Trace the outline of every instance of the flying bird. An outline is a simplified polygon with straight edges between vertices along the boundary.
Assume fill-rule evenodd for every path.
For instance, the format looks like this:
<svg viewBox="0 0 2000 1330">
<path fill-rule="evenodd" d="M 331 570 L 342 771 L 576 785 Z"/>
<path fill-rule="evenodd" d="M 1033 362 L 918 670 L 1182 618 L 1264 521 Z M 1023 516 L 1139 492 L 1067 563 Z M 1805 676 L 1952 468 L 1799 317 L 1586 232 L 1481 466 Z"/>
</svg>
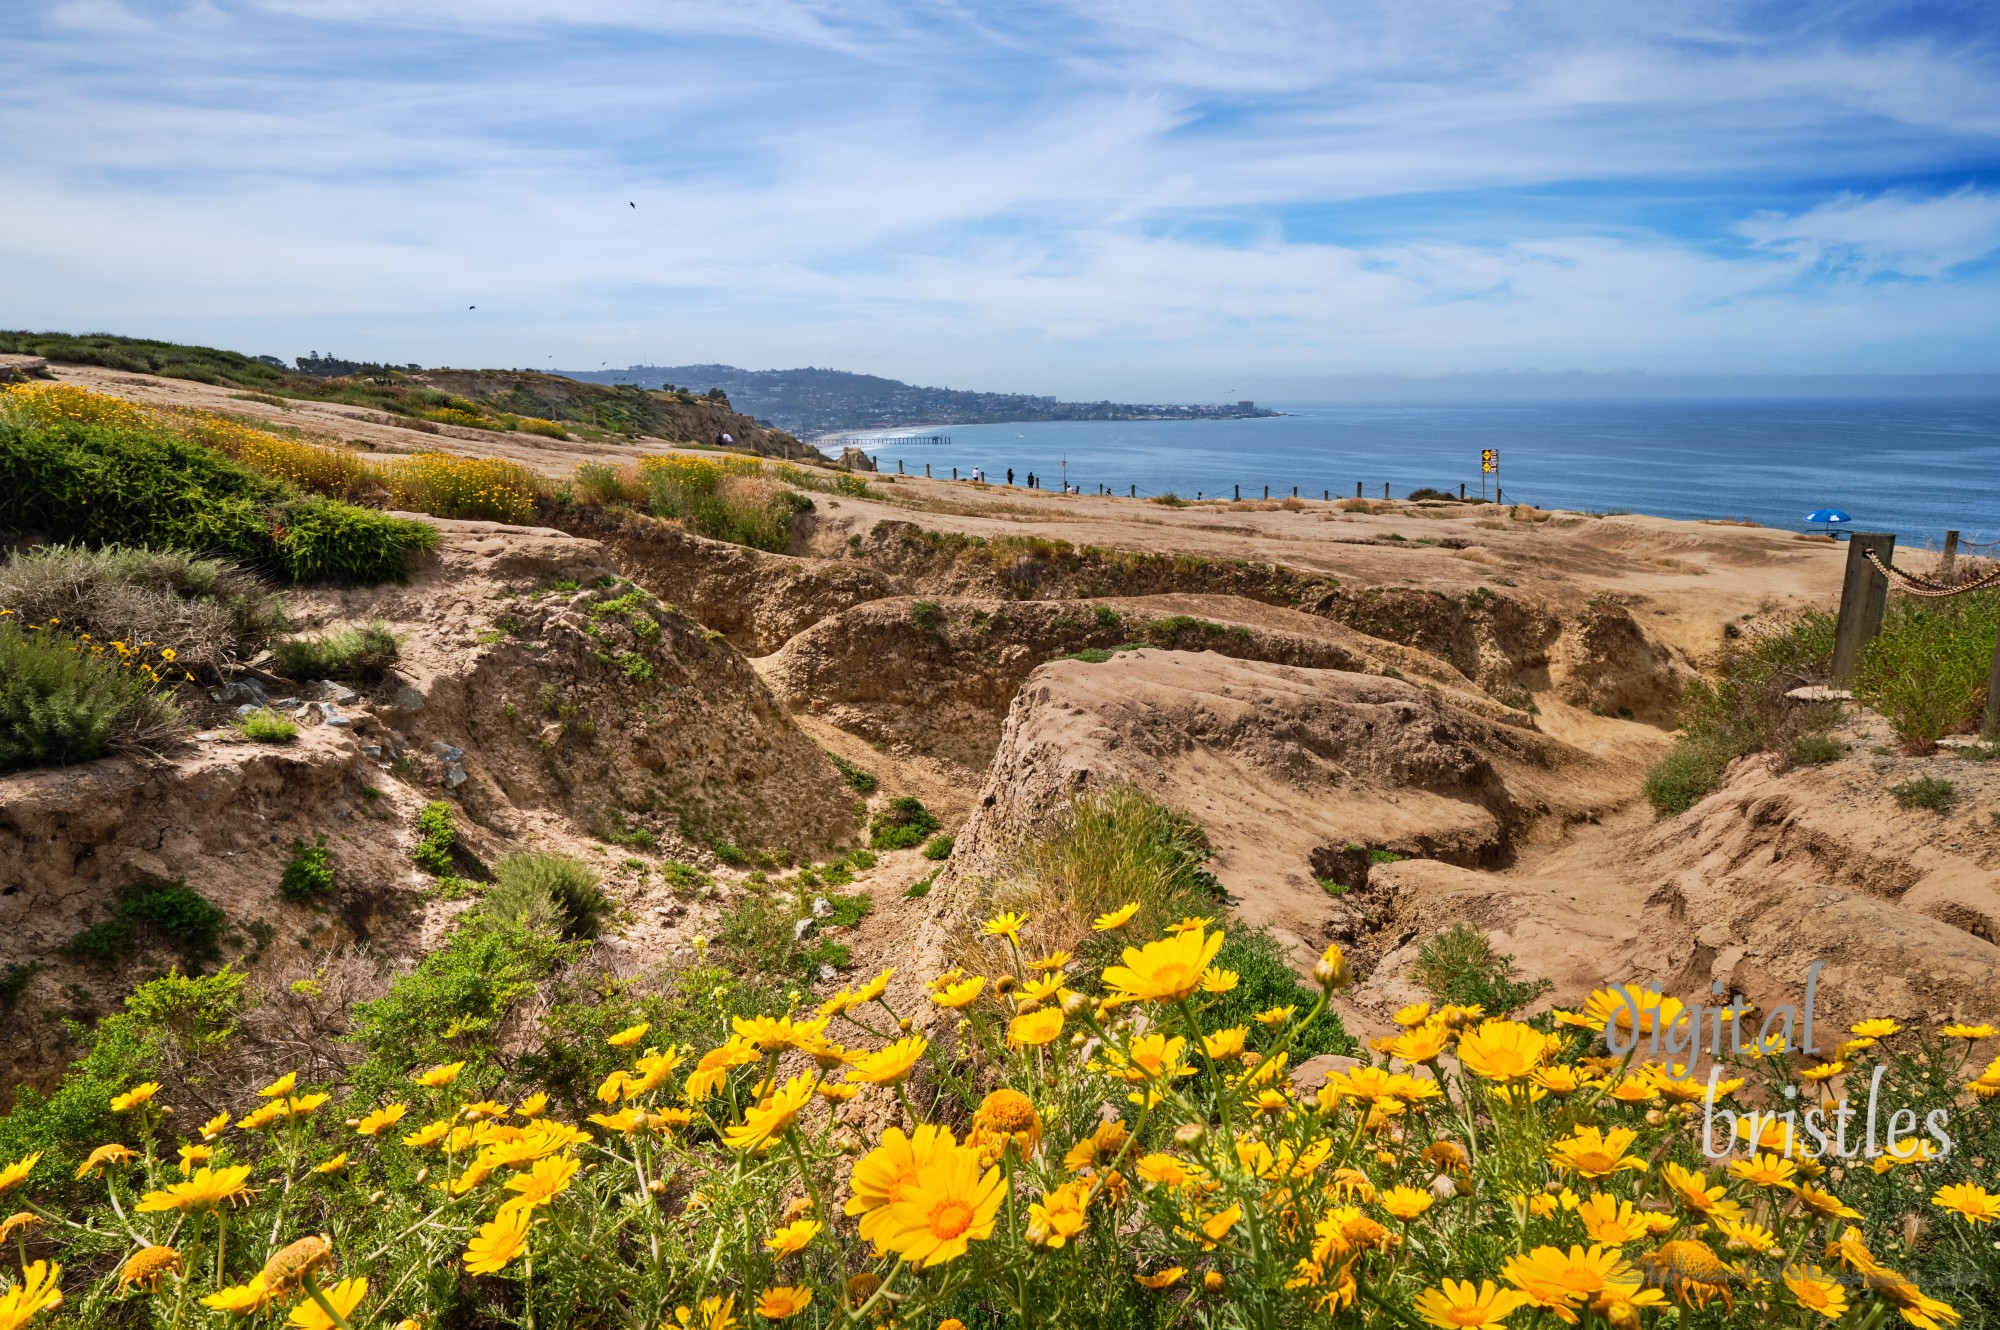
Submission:
<svg viewBox="0 0 2000 1330">
<path fill-rule="evenodd" d="M 636 209 L 636 202 L 629 202 L 628 204 L 631 208 Z"/>
<path fill-rule="evenodd" d="M 476 305 L 469 305 L 467 309 L 476 309 Z"/>
</svg>

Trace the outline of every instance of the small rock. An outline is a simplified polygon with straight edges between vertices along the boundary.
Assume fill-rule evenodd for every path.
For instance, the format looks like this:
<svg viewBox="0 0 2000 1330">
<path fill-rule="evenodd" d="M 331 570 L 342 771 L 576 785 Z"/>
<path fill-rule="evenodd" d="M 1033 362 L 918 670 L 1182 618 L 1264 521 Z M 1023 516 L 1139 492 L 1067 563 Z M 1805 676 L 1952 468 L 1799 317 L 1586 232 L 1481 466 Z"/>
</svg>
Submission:
<svg viewBox="0 0 2000 1330">
<path fill-rule="evenodd" d="M 267 701 L 267 695 L 261 684 L 254 680 L 236 680 L 210 690 L 212 700 L 224 704 L 234 702 L 261 705 Z"/>
<path fill-rule="evenodd" d="M 261 709 L 258 704 L 246 702 L 236 707 L 236 714 L 239 719 L 248 717 L 255 714 Z"/>
<path fill-rule="evenodd" d="M 371 744 L 362 746 L 362 750 L 363 755 L 372 759 L 379 760 L 382 756 L 382 746 L 378 744 Z"/>
<path fill-rule="evenodd" d="M 464 757 L 464 749 L 446 744 L 441 741 L 433 741 L 431 748 L 432 753 L 447 764 L 459 762 Z"/>
<path fill-rule="evenodd" d="M 822 964 L 818 970 L 818 979 L 822 981 L 829 981 L 838 977 L 838 972 L 832 965 Z"/>
<path fill-rule="evenodd" d="M 309 685 L 310 696 L 317 700 L 330 702 L 342 705 L 350 704 L 357 700 L 359 695 L 351 688 L 336 681 L 328 680 L 320 680 Z"/>
<path fill-rule="evenodd" d="M 1795 700 L 1820 702 L 1831 701 L 1849 701 L 1854 698 L 1851 690 L 1818 685 L 1811 685 L 1792 689 L 1786 692 L 1785 697 Z"/>
<path fill-rule="evenodd" d="M 812 902 L 812 914 L 815 919 L 826 917 L 833 913 L 833 908 L 829 900 L 824 897 L 818 897 Z"/>
<path fill-rule="evenodd" d="M 469 778 L 462 765 L 455 762 L 446 770 L 445 782 L 449 788 L 455 789 L 464 783 Z"/>
<path fill-rule="evenodd" d="M 407 713 L 413 713 L 423 709 L 426 699 L 420 691 L 408 685 L 399 685 L 390 692 L 390 703 L 398 710 Z"/>
<path fill-rule="evenodd" d="M 799 919 L 794 923 L 794 938 L 795 942 L 803 938 L 815 925 L 816 919 L 808 917 Z"/>
<path fill-rule="evenodd" d="M 273 699 L 268 704 L 273 710 L 291 710 L 297 708 L 300 704 L 300 699 L 294 698 Z"/>
</svg>

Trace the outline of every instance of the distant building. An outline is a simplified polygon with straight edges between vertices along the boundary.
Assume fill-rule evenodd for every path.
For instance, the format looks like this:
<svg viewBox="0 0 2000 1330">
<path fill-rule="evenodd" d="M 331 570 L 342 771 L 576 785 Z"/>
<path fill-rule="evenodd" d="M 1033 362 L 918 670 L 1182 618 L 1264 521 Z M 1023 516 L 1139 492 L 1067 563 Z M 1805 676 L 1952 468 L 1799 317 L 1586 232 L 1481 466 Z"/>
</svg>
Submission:
<svg viewBox="0 0 2000 1330">
<path fill-rule="evenodd" d="M 1253 400 L 1246 399 L 1238 402 L 1238 409 L 1247 412 L 1252 411 L 1256 408 Z"/>
</svg>

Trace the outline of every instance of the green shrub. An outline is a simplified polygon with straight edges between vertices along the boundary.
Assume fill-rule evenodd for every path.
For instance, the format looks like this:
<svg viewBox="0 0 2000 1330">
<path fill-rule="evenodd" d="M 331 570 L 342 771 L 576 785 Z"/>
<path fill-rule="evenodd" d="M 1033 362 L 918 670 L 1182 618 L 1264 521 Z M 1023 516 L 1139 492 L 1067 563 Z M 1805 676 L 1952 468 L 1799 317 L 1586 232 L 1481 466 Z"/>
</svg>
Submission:
<svg viewBox="0 0 2000 1330">
<path fill-rule="evenodd" d="M 1118 611 L 1108 606 L 1098 605 L 1093 608 L 1093 615 L 1097 624 L 1103 627 L 1116 627 L 1121 621 L 1121 617 Z"/>
<path fill-rule="evenodd" d="M 614 905 L 600 888 L 601 875 L 587 863 L 561 854 L 520 852 L 506 856 L 494 866 L 495 882 L 486 890 L 480 909 L 482 917 L 514 927 L 538 929 L 571 940 L 597 937 Z"/>
<path fill-rule="evenodd" d="M 279 888 L 280 896 L 290 903 L 310 905 L 321 903 L 334 892 L 335 872 L 333 853 L 322 835 L 310 846 L 301 841 L 294 841 L 291 856 L 282 876 Z"/>
<path fill-rule="evenodd" d="M 891 800 L 886 810 L 875 815 L 870 824 L 870 847 L 877 850 L 894 850 L 918 846 L 941 827 L 939 822 L 915 797 L 900 796 Z"/>
<path fill-rule="evenodd" d="M 198 557 L 184 550 L 48 545 L 20 552 L 0 566 L 0 604 L 31 624 L 57 619 L 68 632 L 89 632 L 97 642 L 149 643 L 175 651 L 173 678 L 185 671 L 209 672 L 254 653 L 284 623 L 280 604 L 255 575 L 227 561 Z"/>
<path fill-rule="evenodd" d="M 846 781 L 853 789 L 864 796 L 873 793 L 878 786 L 877 778 L 872 774 L 854 765 L 838 755 L 829 753 L 830 760 Z"/>
<path fill-rule="evenodd" d="M 1275 1007 L 1294 1006 L 1303 1015 L 1318 999 L 1317 991 L 1306 986 L 1287 961 L 1285 949 L 1266 929 L 1246 927 L 1239 922 L 1232 926 L 1213 964 L 1239 975 L 1238 986 L 1217 999 L 1211 1013 L 1219 1028 L 1247 1024 L 1255 1041 L 1282 1039 L 1281 1032 L 1263 1033 L 1267 1028 L 1253 1021 L 1255 1014 Z M 1323 1053 L 1352 1054 L 1358 1047 L 1335 1012 L 1328 1011 L 1289 1046 L 1293 1062 Z"/>
<path fill-rule="evenodd" d="M 907 899 L 918 899 L 928 896 L 938 874 L 938 870 L 933 870 L 931 873 L 911 884 L 901 895 Z"/>
<path fill-rule="evenodd" d="M 242 733 L 253 740 L 266 743 L 280 743 L 287 742 L 297 737 L 300 727 L 293 721 L 268 707 L 262 707 L 240 719 L 234 724 Z"/>
<path fill-rule="evenodd" d="M 1947 814 L 1955 808 L 1960 795 L 1955 784 L 1949 780 L 1924 776 L 1888 788 L 1899 808 L 1909 810 L 1922 808 L 1941 814 Z"/>
<path fill-rule="evenodd" d="M 1051 835 L 1026 842 L 1015 850 L 991 905 L 997 910 L 1019 910 L 1041 922 L 1040 940 L 1051 949 L 1070 949 L 1090 964 L 1114 957 L 1123 944 L 1117 935 L 1095 933 L 1090 926 L 1095 916 L 1134 902 L 1141 910 L 1126 932 L 1132 936 L 1153 937 L 1184 915 L 1215 913 L 1220 893 L 1202 865 L 1211 853 L 1207 838 L 1197 823 L 1128 787 L 1120 786 L 1076 796 Z"/>
<path fill-rule="evenodd" d="M 1795 765 L 1816 765 L 1835 761 L 1843 755 L 1844 747 L 1840 741 L 1827 734 L 1808 734 L 1794 740 L 1787 751 L 1787 759 Z"/>
<path fill-rule="evenodd" d="M 447 801 L 432 801 L 421 810 L 416 823 L 417 841 L 411 852 L 412 861 L 425 871 L 437 876 L 450 873 L 454 866 L 453 853 L 457 837 L 452 807 Z"/>
<path fill-rule="evenodd" d="M 191 968 L 219 959 L 218 944 L 226 922 L 226 913 L 179 880 L 169 882 L 147 879 L 115 892 L 108 918 L 82 930 L 63 947 L 63 953 L 75 959 L 112 966 L 134 960 L 155 946 L 173 948 Z"/>
<path fill-rule="evenodd" d="M 1821 611 L 1806 611 L 1754 627 L 1726 644 L 1715 681 L 1696 680 L 1684 691 L 1679 716 L 1682 731 L 1672 749 L 1650 770 L 1643 790 L 1659 817 L 1682 813 L 1718 788 L 1728 764 L 1738 756 L 1759 751 L 1786 752 L 1798 737 L 1825 732 L 1838 717 L 1838 706 L 1792 702 L 1784 694 L 1802 685 L 1825 682 L 1830 675 L 1835 616 Z"/>
<path fill-rule="evenodd" d="M 54 539 L 92 544 L 179 548 L 224 556 L 301 581 L 328 581 L 361 585 L 403 578 L 413 554 L 436 547 L 436 527 L 324 498 L 302 496 L 205 446 L 153 429 L 69 421 L 36 421 L 17 411 L 0 413 L 0 527 L 46 533 Z"/>
<path fill-rule="evenodd" d="M 711 462 L 680 458 L 649 459 L 640 467 L 648 490 L 648 507 L 653 516 L 679 521 L 697 535 L 782 553 L 790 547 L 792 524 L 797 514 L 812 509 L 812 501 L 761 474 L 761 464 L 754 462 Z"/>
<path fill-rule="evenodd" d="M 1861 653 L 1854 688 L 1857 700 L 1883 714 L 1902 741 L 1907 752 L 1928 753 L 1941 736 L 1976 728 L 1984 710 L 1987 678 L 2000 625 L 2000 592 L 1980 592 L 1939 600 L 1896 599 L 1885 616 L 1880 633 Z"/>
<path fill-rule="evenodd" d="M 442 947 L 425 956 L 413 972 L 398 977 L 384 997 L 355 1005 L 354 1039 L 367 1055 L 367 1063 L 353 1074 L 352 1081 L 363 1093 L 405 1090 L 411 1069 L 461 1059 L 482 1063 L 497 1056 L 498 1030 L 505 1017 L 563 962 L 579 955 L 583 943 L 566 943 L 549 933 L 502 926 L 456 929 Z"/>
<path fill-rule="evenodd" d="M 76 640 L 51 630 L 24 631 L 11 616 L 0 619 L 0 770 L 88 761 L 121 747 L 139 747 L 166 741 L 178 727 L 179 714 L 173 702 L 136 669 L 78 648 Z"/>
<path fill-rule="evenodd" d="M 326 498 L 306 498 L 287 503 L 280 512 L 282 535 L 277 541 L 276 555 L 279 569 L 294 582 L 328 582 L 340 585 L 367 585 L 405 579 L 413 556 L 435 549 L 439 540 L 437 528 L 428 522 L 396 517 Z"/>
<path fill-rule="evenodd" d="M 1686 811 L 1719 787 L 1725 770 L 1733 755 L 1720 743 L 1697 743 L 1682 739 L 1648 772 L 1642 789 L 1658 816 L 1674 816 Z"/>
<path fill-rule="evenodd" d="M 725 910 L 719 921 L 716 939 L 724 957 L 740 972 L 761 979 L 782 982 L 815 982 L 821 967 L 846 968 L 852 956 L 848 945 L 823 936 L 819 925 L 839 922 L 843 902 L 861 902 L 845 907 L 855 922 L 866 912 L 866 897 L 826 896 L 837 912 L 826 920 L 814 920 L 814 926 L 802 929 L 800 924 L 812 918 L 813 892 L 802 889 L 783 899 L 770 892 L 749 892 Z"/>
<path fill-rule="evenodd" d="M 273 643 L 276 671 L 290 678 L 302 680 L 333 679 L 366 684 L 378 683 L 388 668 L 398 659 L 400 640 L 378 620 L 363 628 L 337 627 L 315 636 L 288 638 Z"/>
<path fill-rule="evenodd" d="M 668 861 L 660 866 L 661 875 L 666 884 L 678 894 L 704 889 L 712 884 L 713 878 L 698 868 L 680 861 Z"/>
<path fill-rule="evenodd" d="M 937 861 L 947 859 L 952 853 L 954 846 L 954 839 L 951 835 L 940 834 L 934 836 L 923 845 L 922 854 L 925 859 Z"/>
<path fill-rule="evenodd" d="M 1554 986 L 1549 980 L 1518 981 L 1512 976 L 1513 957 L 1495 953 L 1484 932 L 1460 923 L 1435 934 L 1420 947 L 1418 959 L 1412 969 L 1412 977 L 1442 1003 L 1482 1006 L 1489 1016 L 1503 1016 L 1530 1003 Z"/>
<path fill-rule="evenodd" d="M 74 1025 L 70 1029 L 83 1043 L 84 1054 L 70 1065 L 58 1086 L 47 1092 L 25 1083 L 16 1088 L 13 1108 L 0 1119 L 0 1157 L 10 1161 L 39 1152 L 43 1157 L 37 1176 L 36 1200 L 43 1205 L 61 1203 L 97 1182 L 75 1181 L 74 1171 L 96 1144 L 121 1139 L 125 1120 L 109 1108 L 111 1098 L 159 1071 L 166 1033 L 142 1024 L 127 1013 L 118 1013 L 100 1020 L 91 1031 Z"/>
<path fill-rule="evenodd" d="M 910 607 L 911 618 L 919 627 L 928 631 L 935 631 L 942 622 L 942 611 L 936 603 L 927 600 L 914 602 Z"/>
<path fill-rule="evenodd" d="M 39 961 L 12 962 L 0 970 L 0 1012 L 12 1012 L 31 981 L 44 967 Z"/>
</svg>

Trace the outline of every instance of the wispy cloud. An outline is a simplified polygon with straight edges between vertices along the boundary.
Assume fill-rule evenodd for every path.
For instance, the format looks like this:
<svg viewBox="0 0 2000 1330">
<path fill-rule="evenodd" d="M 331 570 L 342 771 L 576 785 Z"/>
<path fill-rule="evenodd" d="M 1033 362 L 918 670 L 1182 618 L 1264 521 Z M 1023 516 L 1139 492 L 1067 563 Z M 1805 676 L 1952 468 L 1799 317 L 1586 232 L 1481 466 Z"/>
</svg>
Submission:
<svg viewBox="0 0 2000 1330">
<path fill-rule="evenodd" d="M 936 381 L 1094 394 L 1179 376 L 1498 368 L 1750 371 L 1993 369 L 2000 354 L 2000 54 L 1991 24 L 1925 7 L 1857 13 L 1708 0 L 1641 13 L 1568 0 L 1311 3 L 1306 0 L 1094 0 L 986 7 L 954 0 L 25 0 L 0 43 L 0 109 L 12 146 L 0 163 L 0 247 L 13 258 L 0 292 L 0 324 L 131 329 L 290 355 L 311 347 L 404 360 L 545 364 L 645 358 L 832 363 Z"/>
</svg>

